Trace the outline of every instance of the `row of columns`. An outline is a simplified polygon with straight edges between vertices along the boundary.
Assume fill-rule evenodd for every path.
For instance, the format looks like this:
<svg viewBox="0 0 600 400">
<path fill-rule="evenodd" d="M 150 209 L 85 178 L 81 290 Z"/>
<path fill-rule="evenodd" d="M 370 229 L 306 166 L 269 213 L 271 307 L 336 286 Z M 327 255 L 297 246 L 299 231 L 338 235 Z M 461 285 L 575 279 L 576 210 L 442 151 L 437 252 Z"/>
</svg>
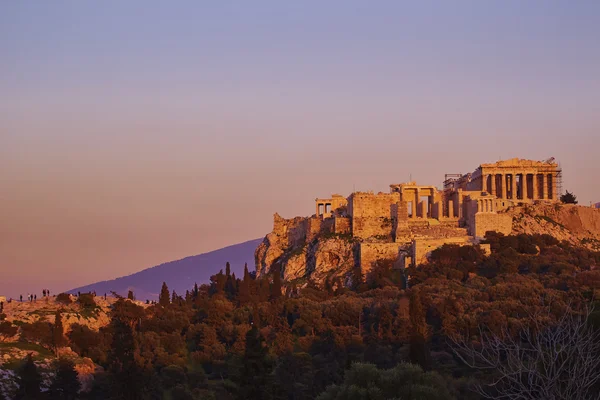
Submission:
<svg viewBox="0 0 600 400">
<path fill-rule="evenodd" d="M 487 191 L 498 198 L 509 199 L 508 192 L 509 187 L 511 195 L 510 199 L 532 199 L 536 200 L 555 199 L 556 194 L 556 174 L 484 174 L 482 177 L 482 187 L 483 191 Z M 497 193 L 497 182 L 499 176 L 500 178 L 500 193 Z M 531 191 L 529 190 L 528 177 L 531 177 L 532 181 Z M 541 176 L 542 183 L 540 192 L 539 178 Z M 516 177 L 520 175 L 521 178 L 518 185 Z M 488 178 L 491 177 L 490 182 L 488 191 Z"/>
<path fill-rule="evenodd" d="M 494 199 L 477 199 L 477 211 L 480 212 L 494 212 Z"/>
<path fill-rule="evenodd" d="M 316 215 L 319 216 L 331 212 L 331 203 L 321 202 L 316 202 Z"/>
<path fill-rule="evenodd" d="M 410 203 L 412 203 L 412 213 L 411 218 L 415 218 L 419 215 L 423 218 L 431 217 L 433 198 L 432 194 L 427 194 L 428 202 L 422 201 L 420 200 L 421 194 L 419 189 L 415 189 L 414 201 Z"/>
</svg>

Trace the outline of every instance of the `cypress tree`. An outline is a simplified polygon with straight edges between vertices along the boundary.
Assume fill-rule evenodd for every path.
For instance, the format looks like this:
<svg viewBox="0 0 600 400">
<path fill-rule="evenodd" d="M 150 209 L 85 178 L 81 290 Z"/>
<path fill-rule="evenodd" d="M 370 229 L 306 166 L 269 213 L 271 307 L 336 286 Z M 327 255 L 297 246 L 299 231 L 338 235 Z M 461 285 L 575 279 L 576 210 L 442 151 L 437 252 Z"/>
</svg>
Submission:
<svg viewBox="0 0 600 400">
<path fill-rule="evenodd" d="M 42 379 L 33 361 L 31 352 L 26 358 L 24 363 L 18 372 L 16 380 L 18 385 L 18 389 L 16 393 L 15 400 L 22 400 L 39 399 L 41 396 L 41 387 Z"/>
<path fill-rule="evenodd" d="M 78 399 L 78 393 L 81 387 L 81 385 L 78 379 L 78 374 L 72 361 L 65 358 L 60 358 L 57 363 L 56 373 L 49 391 L 50 399 L 55 400 L 74 400 Z"/>
<path fill-rule="evenodd" d="M 170 303 L 170 293 L 167 285 L 166 282 L 163 282 L 161 290 L 159 297 L 159 303 L 160 305 L 165 307 L 169 305 Z"/>
<path fill-rule="evenodd" d="M 52 344 L 55 350 L 56 355 L 58 355 L 58 349 L 64 346 L 66 342 L 64 334 L 64 329 L 62 321 L 61 311 L 57 310 L 55 314 L 55 321 L 52 328 Z"/>
</svg>

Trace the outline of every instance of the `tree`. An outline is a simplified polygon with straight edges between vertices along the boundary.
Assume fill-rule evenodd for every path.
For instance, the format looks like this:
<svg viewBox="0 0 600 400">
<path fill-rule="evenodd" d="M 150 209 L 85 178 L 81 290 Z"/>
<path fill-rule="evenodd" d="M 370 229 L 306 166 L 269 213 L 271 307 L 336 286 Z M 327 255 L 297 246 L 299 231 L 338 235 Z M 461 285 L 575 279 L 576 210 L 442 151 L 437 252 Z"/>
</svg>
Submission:
<svg viewBox="0 0 600 400">
<path fill-rule="evenodd" d="M 494 371 L 488 384 L 477 384 L 474 389 L 482 398 L 493 399 L 570 399 L 579 400 L 597 398 L 597 386 L 600 381 L 600 332 L 587 323 L 591 312 L 586 311 L 583 316 L 568 311 L 554 324 L 545 327 L 538 322 L 543 316 L 533 315 L 523 330 L 516 335 L 511 334 L 505 326 L 500 336 L 480 331 L 480 341 L 477 345 L 453 338 L 454 353 L 469 367 L 483 371 Z"/>
<path fill-rule="evenodd" d="M 271 300 L 276 300 L 280 298 L 282 294 L 282 283 L 279 268 L 276 268 L 273 273 L 273 283 L 271 287 Z"/>
<path fill-rule="evenodd" d="M 127 298 L 130 300 L 134 301 L 135 299 L 134 294 L 132 290 L 129 290 L 128 293 Z"/>
<path fill-rule="evenodd" d="M 159 304 L 164 307 L 168 306 L 170 303 L 170 293 L 167 285 L 166 282 L 163 282 L 161 290 L 159 297 Z"/>
<path fill-rule="evenodd" d="M 384 370 L 378 369 L 374 364 L 354 363 L 346 373 L 343 382 L 339 385 L 331 385 L 317 397 L 317 400 L 369 400 L 374 399 L 391 400 L 395 399 L 412 400 L 449 400 L 453 399 L 444 379 L 438 374 L 434 372 L 424 372 L 418 365 L 402 363 L 392 369 Z"/>
<path fill-rule="evenodd" d="M 255 400 L 270 399 L 271 373 L 271 365 L 267 357 L 267 349 L 264 345 L 264 339 L 255 325 L 250 329 L 246 335 L 246 346 L 243 359 L 243 364 L 240 377 L 238 382 L 239 386 L 238 398 L 241 399 Z"/>
<path fill-rule="evenodd" d="M 78 399 L 78 393 L 81 387 L 78 377 L 78 374 L 75 368 L 73 361 L 65 358 L 60 358 L 56 364 L 56 370 L 54 378 L 49 390 L 50 400 L 74 400 Z"/>
<path fill-rule="evenodd" d="M 25 361 L 17 373 L 17 380 L 18 388 L 15 399 L 18 400 L 26 400 L 39 399 L 41 396 L 41 387 L 42 379 L 33 360 L 31 352 L 26 358 Z"/>
<path fill-rule="evenodd" d="M 54 324 L 52 328 L 52 341 L 53 347 L 57 356 L 58 356 L 58 350 L 65 345 L 66 341 L 64 334 L 64 329 L 62 321 L 61 311 L 57 310 L 55 314 L 55 320 Z"/>
<path fill-rule="evenodd" d="M 1 322 L 0 323 L 0 338 L 3 340 L 7 339 L 17 334 L 18 328 L 17 326 L 13 326 L 12 322 L 7 321 L 3 321 Z"/>
<path fill-rule="evenodd" d="M 565 204 L 576 204 L 578 203 L 577 198 L 574 194 L 568 191 L 567 191 L 562 195 L 560 197 L 560 201 Z"/>
<path fill-rule="evenodd" d="M 431 358 L 429 344 L 430 329 L 426 321 L 425 314 L 423 307 L 420 290 L 417 288 L 413 290 L 410 298 L 409 309 L 409 316 L 411 325 L 410 348 L 410 359 L 412 363 L 418 364 L 425 370 L 429 370 L 431 367 Z"/>
</svg>

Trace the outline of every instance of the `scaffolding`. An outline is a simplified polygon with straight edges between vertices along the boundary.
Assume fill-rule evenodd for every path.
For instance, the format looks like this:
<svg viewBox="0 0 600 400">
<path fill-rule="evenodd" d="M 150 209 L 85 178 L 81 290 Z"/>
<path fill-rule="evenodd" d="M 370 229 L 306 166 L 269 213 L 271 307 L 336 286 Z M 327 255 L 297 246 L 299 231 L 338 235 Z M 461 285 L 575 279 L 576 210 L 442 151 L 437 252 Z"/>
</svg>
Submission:
<svg viewBox="0 0 600 400">
<path fill-rule="evenodd" d="M 560 163 L 553 157 L 551 157 L 541 162 L 548 164 L 547 168 L 541 172 L 545 173 L 552 174 L 556 171 L 556 187 L 555 189 L 558 197 L 557 201 L 563 193 L 562 170 Z M 556 165 L 556 167 L 553 166 Z"/>
<path fill-rule="evenodd" d="M 454 188 L 454 186 L 455 182 L 459 180 L 463 175 L 461 174 L 445 174 L 445 178 L 443 184 L 444 191 L 445 190 Z"/>
</svg>

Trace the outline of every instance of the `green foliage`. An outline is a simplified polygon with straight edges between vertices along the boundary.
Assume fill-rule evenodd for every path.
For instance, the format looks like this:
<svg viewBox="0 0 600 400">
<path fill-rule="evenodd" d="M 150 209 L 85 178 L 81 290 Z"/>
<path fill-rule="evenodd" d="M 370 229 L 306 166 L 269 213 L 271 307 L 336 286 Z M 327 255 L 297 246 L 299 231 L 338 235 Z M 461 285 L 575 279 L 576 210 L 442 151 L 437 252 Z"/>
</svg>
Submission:
<svg viewBox="0 0 600 400">
<path fill-rule="evenodd" d="M 83 309 L 93 309 L 97 306 L 96 305 L 93 294 L 91 293 L 81 293 L 78 297 L 77 301 Z"/>
<path fill-rule="evenodd" d="M 170 293 L 167 285 L 166 282 L 163 282 L 161 290 L 159 297 L 159 304 L 164 307 L 170 305 Z"/>
<path fill-rule="evenodd" d="M 13 325 L 11 322 L 7 321 L 3 321 L 1 322 L 0 323 L 0 339 L 1 337 L 3 341 L 4 340 L 13 336 L 17 333 L 18 329 L 18 327 Z"/>
<path fill-rule="evenodd" d="M 55 299 L 57 303 L 62 303 L 60 304 L 68 305 L 72 303 L 71 297 L 69 294 L 65 293 L 61 293 L 57 295 Z"/>
<path fill-rule="evenodd" d="M 26 358 L 17 373 L 16 381 L 18 388 L 15 398 L 17 400 L 41 399 L 41 391 L 42 379 L 34 362 L 31 352 Z"/>
<path fill-rule="evenodd" d="M 72 361 L 66 358 L 61 358 L 56 362 L 55 369 L 55 375 L 49 390 L 49 398 L 52 400 L 75 400 L 79 398 L 78 394 L 81 387 L 81 385 L 78 379 L 78 374 Z"/>
<path fill-rule="evenodd" d="M 373 399 L 390 400 L 398 399 L 409 400 L 449 400 L 454 399 L 444 379 L 438 374 L 434 372 L 425 372 L 419 367 L 415 365 L 402 363 L 392 369 L 382 370 L 371 364 L 355 363 L 350 368 L 341 384 L 328 387 L 326 391 L 317 397 L 317 400 L 369 400 Z"/>
<path fill-rule="evenodd" d="M 568 301 L 573 308 L 581 307 L 600 292 L 600 272 L 592 267 L 600 265 L 600 253 L 570 246 L 547 235 L 525 235 L 511 236 L 489 233 L 485 237 L 493 252 L 488 256 L 477 246 L 445 246 L 433 252 L 430 264 L 408 269 L 409 289 L 404 291 L 404 274 L 393 269 L 390 262 L 380 262 L 367 275 L 337 276 L 335 270 L 325 278 L 323 288 L 307 280 L 290 283 L 277 278 L 275 267 L 272 274 L 258 278 L 246 268 L 241 279 L 235 277 L 230 267 L 212 276 L 210 284 L 191 287 L 184 300 L 175 294 L 173 304 L 166 283 L 161 291 L 166 302 L 144 308 L 124 299 L 113 303 L 110 324 L 96 332 L 76 323 L 68 335 L 71 348 L 79 354 L 91 358 L 105 368 L 106 373 L 96 376 L 92 397 L 106 399 L 124 398 L 149 399 L 155 394 L 167 399 L 313 399 L 320 395 L 330 398 L 363 398 L 366 392 L 372 398 L 447 398 L 448 392 L 462 399 L 470 399 L 470 382 L 485 378 L 466 368 L 452 354 L 448 339 L 458 334 L 477 342 L 480 328 L 499 333 L 503 326 L 515 333 L 527 322 L 525 316 L 532 314 L 545 315 L 540 324 L 549 323 L 564 311 Z M 360 376 L 352 375 L 351 366 L 357 363 L 373 363 L 362 368 Z M 352 289 L 339 287 L 350 279 L 355 283 Z M 28 323 L 24 330 L 26 337 L 32 330 Z M 409 360 L 424 368 L 405 365 Z"/>
<path fill-rule="evenodd" d="M 565 193 L 560 196 L 560 201 L 565 204 L 576 204 L 578 203 L 577 198 L 574 194 L 568 191 L 565 192 Z"/>
<path fill-rule="evenodd" d="M 55 321 L 52 328 L 52 345 L 58 355 L 58 349 L 66 344 L 66 339 L 64 335 L 64 331 L 61 313 L 58 309 L 55 314 Z"/>
</svg>

